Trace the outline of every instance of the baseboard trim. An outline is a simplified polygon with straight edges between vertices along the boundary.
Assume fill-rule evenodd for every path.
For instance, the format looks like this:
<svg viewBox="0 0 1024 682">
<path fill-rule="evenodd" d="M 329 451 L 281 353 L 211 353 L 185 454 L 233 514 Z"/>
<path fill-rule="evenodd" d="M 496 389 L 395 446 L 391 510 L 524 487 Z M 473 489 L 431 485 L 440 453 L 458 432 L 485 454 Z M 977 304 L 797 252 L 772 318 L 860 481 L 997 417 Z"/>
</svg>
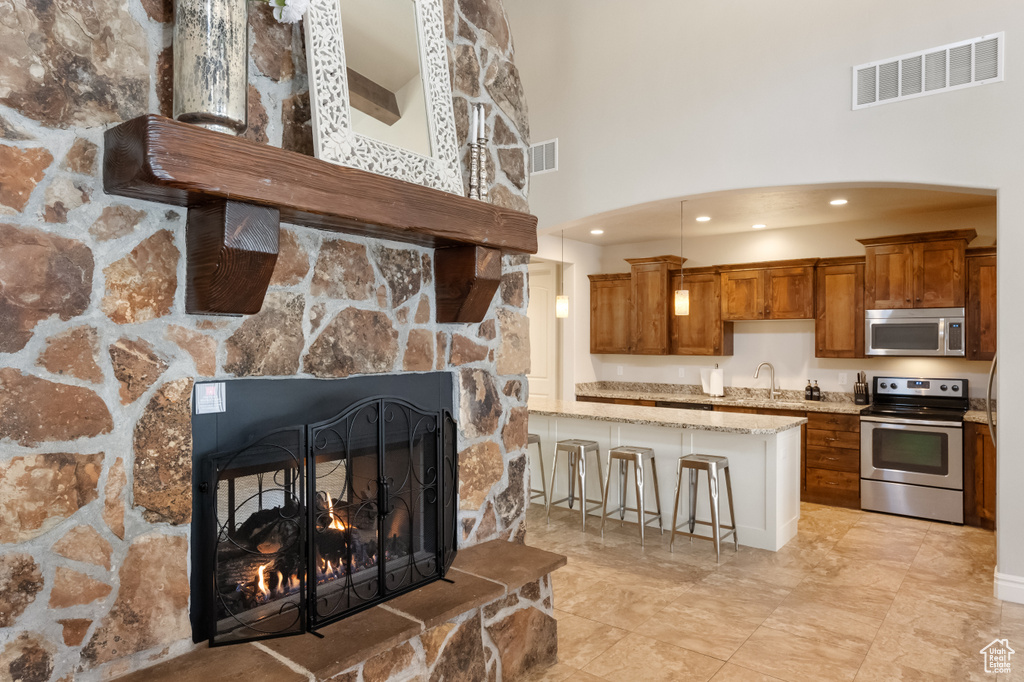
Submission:
<svg viewBox="0 0 1024 682">
<path fill-rule="evenodd" d="M 994 576 L 995 592 L 995 596 L 1000 600 L 1024 604 L 1024 577 L 996 572 Z"/>
</svg>

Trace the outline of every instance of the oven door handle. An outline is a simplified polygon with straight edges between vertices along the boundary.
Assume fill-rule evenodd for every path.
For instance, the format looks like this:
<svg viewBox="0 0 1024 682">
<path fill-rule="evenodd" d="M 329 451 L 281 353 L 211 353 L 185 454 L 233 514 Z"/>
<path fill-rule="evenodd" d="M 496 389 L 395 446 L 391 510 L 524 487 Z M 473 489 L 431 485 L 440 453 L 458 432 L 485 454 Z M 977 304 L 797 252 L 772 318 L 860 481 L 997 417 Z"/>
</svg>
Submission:
<svg viewBox="0 0 1024 682">
<path fill-rule="evenodd" d="M 887 424 L 895 424 L 917 426 L 923 426 L 940 427 L 962 429 L 962 422 L 940 421 L 934 421 L 930 420 L 875 416 L 862 415 L 860 418 L 862 422 L 869 422 Z"/>
</svg>

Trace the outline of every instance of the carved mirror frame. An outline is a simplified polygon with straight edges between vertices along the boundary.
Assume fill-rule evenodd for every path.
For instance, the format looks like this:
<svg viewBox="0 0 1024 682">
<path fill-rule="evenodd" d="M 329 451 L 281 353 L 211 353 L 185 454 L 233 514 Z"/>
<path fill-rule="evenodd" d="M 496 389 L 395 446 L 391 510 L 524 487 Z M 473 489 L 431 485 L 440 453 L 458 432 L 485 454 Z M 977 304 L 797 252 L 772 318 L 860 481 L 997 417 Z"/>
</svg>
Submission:
<svg viewBox="0 0 1024 682">
<path fill-rule="evenodd" d="M 461 195 L 464 191 L 455 129 L 443 12 L 443 0 L 414 0 L 419 46 L 421 76 L 424 86 L 431 153 L 428 157 L 357 133 L 353 130 L 339 0 L 312 0 L 304 20 L 306 36 L 312 120 L 316 157 L 322 160 L 371 172 Z"/>
</svg>

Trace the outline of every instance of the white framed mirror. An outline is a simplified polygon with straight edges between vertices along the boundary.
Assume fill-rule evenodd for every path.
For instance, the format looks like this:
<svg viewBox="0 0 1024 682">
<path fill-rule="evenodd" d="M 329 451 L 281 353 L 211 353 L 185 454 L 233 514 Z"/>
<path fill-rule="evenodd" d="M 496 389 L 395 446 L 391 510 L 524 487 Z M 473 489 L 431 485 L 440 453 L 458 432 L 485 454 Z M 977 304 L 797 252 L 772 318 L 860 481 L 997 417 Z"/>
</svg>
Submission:
<svg viewBox="0 0 1024 682">
<path fill-rule="evenodd" d="M 327 161 L 462 195 L 463 187 L 455 130 L 444 27 L 443 0 L 312 0 L 305 18 L 313 131 L 317 158 Z"/>
</svg>

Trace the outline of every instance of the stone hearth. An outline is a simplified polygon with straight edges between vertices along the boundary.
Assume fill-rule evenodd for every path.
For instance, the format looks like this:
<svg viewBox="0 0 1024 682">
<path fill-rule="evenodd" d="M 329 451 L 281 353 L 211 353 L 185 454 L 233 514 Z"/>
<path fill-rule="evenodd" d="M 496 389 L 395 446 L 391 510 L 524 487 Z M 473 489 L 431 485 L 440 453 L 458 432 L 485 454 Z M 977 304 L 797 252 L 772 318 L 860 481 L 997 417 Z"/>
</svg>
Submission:
<svg viewBox="0 0 1024 682">
<path fill-rule="evenodd" d="M 504 256 L 502 291 L 480 324 L 437 325 L 433 251 L 427 248 L 284 225 L 279 259 L 262 312 L 243 318 L 189 316 L 184 313 L 184 212 L 153 203 L 106 196 L 100 178 L 102 136 L 106 127 L 148 112 L 169 114 L 172 65 L 170 4 L 154 0 L 73 0 L 60 6 L 18 4 L 8 18 L 11 41 L 0 52 L 0 265 L 0 676 L 23 682 L 90 680 L 117 677 L 193 651 L 188 618 L 187 552 L 191 514 L 191 398 L 194 381 L 248 376 L 317 378 L 438 370 L 451 371 L 459 387 L 460 541 L 464 548 L 494 539 L 521 541 L 525 533 L 525 375 L 529 365 L 525 286 L 527 257 Z M 522 167 L 528 140 L 526 107 L 500 0 L 448 0 L 445 11 L 458 135 L 466 141 L 469 102 L 484 102 L 497 121 L 489 156 L 492 201 L 520 211 L 527 208 Z M 274 23 L 266 6 L 253 5 L 250 40 L 250 140 L 310 153 L 312 149 L 302 30 Z M 385 679 L 401 665 L 375 662 L 374 679 Z M 516 627 L 488 634 L 496 644 Z M 540 597 L 533 608 L 551 613 Z"/>
</svg>

